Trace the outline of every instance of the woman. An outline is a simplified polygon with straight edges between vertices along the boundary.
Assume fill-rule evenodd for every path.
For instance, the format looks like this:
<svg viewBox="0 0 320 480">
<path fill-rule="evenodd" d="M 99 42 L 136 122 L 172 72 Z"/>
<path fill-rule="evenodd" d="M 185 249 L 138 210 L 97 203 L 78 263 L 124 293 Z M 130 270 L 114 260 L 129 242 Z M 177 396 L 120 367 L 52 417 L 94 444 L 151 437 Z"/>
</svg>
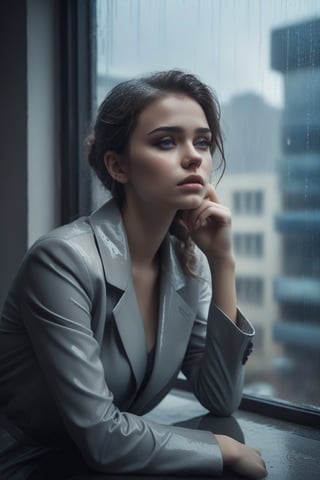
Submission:
<svg viewBox="0 0 320 480">
<path fill-rule="evenodd" d="M 26 478 L 43 459 L 50 463 L 62 461 L 62 449 L 70 464 L 81 465 L 80 455 L 92 471 L 118 473 L 220 475 L 224 466 L 252 478 L 262 478 L 267 473 L 259 452 L 237 442 L 229 437 L 208 432 L 155 424 L 143 418 L 170 390 L 180 369 L 186 375 L 199 401 L 214 414 L 224 416 L 231 414 L 239 405 L 243 380 L 243 366 L 250 349 L 254 329 L 237 309 L 234 276 L 235 266 L 231 243 L 230 212 L 220 204 L 210 182 L 214 152 L 219 151 L 224 162 L 218 105 L 209 88 L 192 75 L 177 71 L 167 71 L 123 83 L 112 90 L 100 106 L 93 134 L 88 138 L 90 163 L 112 196 L 102 207 L 87 218 L 81 218 L 42 237 L 27 253 L 4 307 L 0 332 L 0 405 L 2 414 L 2 475 L 6 478 Z"/>
</svg>

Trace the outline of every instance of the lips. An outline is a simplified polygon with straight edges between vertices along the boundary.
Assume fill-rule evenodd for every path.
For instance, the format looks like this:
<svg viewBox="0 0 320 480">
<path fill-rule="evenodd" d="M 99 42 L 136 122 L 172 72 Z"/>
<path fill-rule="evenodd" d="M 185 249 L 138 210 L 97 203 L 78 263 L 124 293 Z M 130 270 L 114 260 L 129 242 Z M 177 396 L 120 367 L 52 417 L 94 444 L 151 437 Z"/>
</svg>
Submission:
<svg viewBox="0 0 320 480">
<path fill-rule="evenodd" d="M 187 177 L 180 182 L 179 181 L 178 186 L 182 185 L 193 184 L 199 184 L 204 185 L 204 182 L 201 176 L 195 175 L 191 175 Z"/>
</svg>

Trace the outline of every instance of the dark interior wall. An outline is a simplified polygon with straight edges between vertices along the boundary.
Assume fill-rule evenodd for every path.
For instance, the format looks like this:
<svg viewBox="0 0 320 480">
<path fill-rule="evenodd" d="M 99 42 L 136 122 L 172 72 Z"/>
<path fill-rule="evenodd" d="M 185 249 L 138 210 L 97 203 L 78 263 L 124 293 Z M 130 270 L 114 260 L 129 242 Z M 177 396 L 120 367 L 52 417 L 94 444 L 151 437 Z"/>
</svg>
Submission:
<svg viewBox="0 0 320 480">
<path fill-rule="evenodd" d="M 42 234 L 59 224 L 59 127 L 58 123 L 59 113 L 59 46 L 58 35 L 59 2 L 52 0 L 12 0 L 0 3 L 0 50 L 1 54 L 0 93 L 1 102 L 0 115 L 0 197 L 1 213 L 0 248 L 0 310 L 16 271 L 28 247 Z"/>
<path fill-rule="evenodd" d="M 0 242 L 0 304 L 1 306 L 9 285 L 27 247 L 27 142 L 27 10 L 25 1 L 17 0 L 12 0 L 8 2 L 0 2 L 0 34 L 1 82 L 0 135 L 1 140 L 0 181 L 1 227 Z"/>
</svg>

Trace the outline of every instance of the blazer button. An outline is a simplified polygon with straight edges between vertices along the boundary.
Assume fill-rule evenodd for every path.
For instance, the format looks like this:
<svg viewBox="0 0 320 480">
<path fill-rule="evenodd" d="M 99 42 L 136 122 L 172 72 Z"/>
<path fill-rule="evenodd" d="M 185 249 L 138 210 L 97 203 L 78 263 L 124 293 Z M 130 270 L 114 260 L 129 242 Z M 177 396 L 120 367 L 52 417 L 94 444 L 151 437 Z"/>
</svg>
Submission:
<svg viewBox="0 0 320 480">
<path fill-rule="evenodd" d="M 250 341 L 247 346 L 243 356 L 242 364 L 244 365 L 247 361 L 249 356 L 252 352 L 254 347 L 252 341 Z"/>
</svg>

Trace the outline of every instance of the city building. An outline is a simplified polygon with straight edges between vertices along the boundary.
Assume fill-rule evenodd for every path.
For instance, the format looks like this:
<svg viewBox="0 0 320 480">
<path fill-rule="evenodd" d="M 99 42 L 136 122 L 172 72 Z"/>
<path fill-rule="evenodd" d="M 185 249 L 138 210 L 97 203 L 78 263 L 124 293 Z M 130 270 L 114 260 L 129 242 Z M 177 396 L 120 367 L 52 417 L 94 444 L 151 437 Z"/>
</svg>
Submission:
<svg viewBox="0 0 320 480">
<path fill-rule="evenodd" d="M 271 41 L 271 64 L 273 69 L 280 72 L 283 76 L 285 102 L 284 106 L 281 141 L 282 152 L 278 164 L 279 183 L 281 187 L 281 212 L 276 215 L 275 221 L 282 245 L 282 256 L 281 273 L 274 283 L 275 298 L 279 303 L 279 321 L 274 324 L 274 340 L 285 346 L 286 354 L 294 360 L 295 372 L 299 382 L 305 377 L 309 378 L 310 390 L 319 384 L 320 346 L 320 18 L 273 30 Z"/>
</svg>

